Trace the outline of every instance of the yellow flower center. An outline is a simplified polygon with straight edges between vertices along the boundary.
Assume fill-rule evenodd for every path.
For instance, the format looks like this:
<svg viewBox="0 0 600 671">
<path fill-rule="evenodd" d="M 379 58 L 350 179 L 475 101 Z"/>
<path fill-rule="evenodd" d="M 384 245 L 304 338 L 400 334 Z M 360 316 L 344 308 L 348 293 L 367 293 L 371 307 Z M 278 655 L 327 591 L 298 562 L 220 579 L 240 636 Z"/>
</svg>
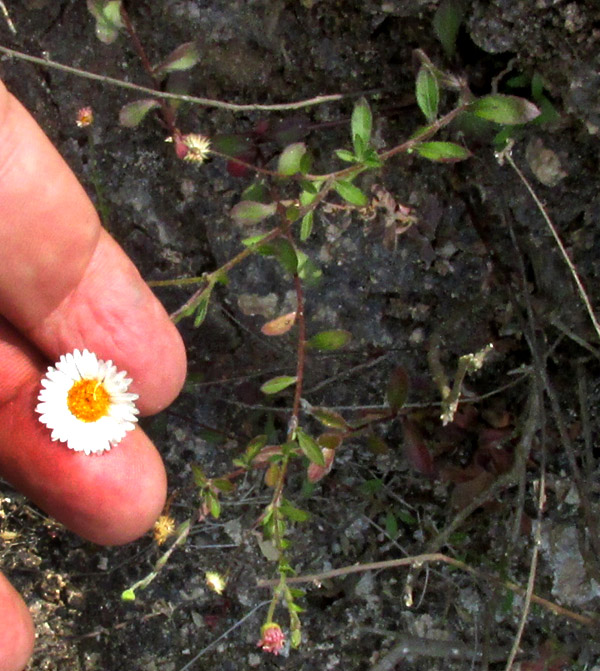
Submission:
<svg viewBox="0 0 600 671">
<path fill-rule="evenodd" d="M 109 394 L 100 380 L 94 379 L 83 379 L 75 382 L 68 393 L 67 400 L 67 404 L 70 411 L 76 418 L 84 422 L 94 422 L 107 415 L 111 400 Z"/>
</svg>

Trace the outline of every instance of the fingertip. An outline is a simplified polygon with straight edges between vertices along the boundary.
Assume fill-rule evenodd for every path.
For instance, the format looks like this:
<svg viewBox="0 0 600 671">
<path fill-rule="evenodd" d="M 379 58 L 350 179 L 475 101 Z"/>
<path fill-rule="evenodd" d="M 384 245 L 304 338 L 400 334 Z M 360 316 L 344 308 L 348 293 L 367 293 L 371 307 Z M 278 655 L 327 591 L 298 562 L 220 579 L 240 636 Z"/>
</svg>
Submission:
<svg viewBox="0 0 600 671">
<path fill-rule="evenodd" d="M 34 328 L 27 331 L 26 335 L 44 351 L 58 360 L 59 355 L 78 349 L 88 349 L 104 360 L 111 360 L 133 380 L 130 391 L 139 394 L 138 407 L 143 415 L 155 414 L 170 404 L 182 389 L 186 374 L 186 352 L 182 338 L 163 307 L 141 277 L 137 269 L 114 240 L 103 229 L 91 260 L 78 286 L 44 319 Z"/>
<path fill-rule="evenodd" d="M 33 622 L 27 607 L 18 593 L 5 577 L 0 573 L 0 671 L 23 671 L 33 651 L 35 636 Z"/>
</svg>

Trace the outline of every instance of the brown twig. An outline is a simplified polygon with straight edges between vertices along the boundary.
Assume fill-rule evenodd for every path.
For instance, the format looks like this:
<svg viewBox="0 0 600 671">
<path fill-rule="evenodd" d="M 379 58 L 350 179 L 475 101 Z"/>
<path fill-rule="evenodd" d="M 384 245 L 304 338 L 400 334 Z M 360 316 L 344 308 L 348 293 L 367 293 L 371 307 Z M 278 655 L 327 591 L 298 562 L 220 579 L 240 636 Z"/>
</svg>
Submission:
<svg viewBox="0 0 600 671">
<path fill-rule="evenodd" d="M 522 611 L 517 632 L 505 667 L 505 671 L 511 671 L 513 663 L 516 657 L 525 628 L 530 609 L 535 583 L 539 550 L 541 543 L 541 523 L 546 494 L 545 485 L 546 451 L 543 410 L 541 401 L 543 393 L 538 380 L 534 378 L 530 398 L 530 414 L 537 416 L 541 413 L 540 423 L 542 432 L 540 473 L 538 494 L 537 517 L 535 521 L 535 528 L 528 580 Z M 520 522 L 524 500 L 521 500 L 518 512 L 518 518 Z M 532 425 L 529 430 L 534 430 Z M 523 475 L 526 469 L 523 468 Z"/>
<path fill-rule="evenodd" d="M 425 563 L 438 562 L 443 562 L 479 578 L 490 580 L 517 594 L 524 596 L 528 593 L 526 589 L 517 584 L 480 571 L 461 561 L 440 553 L 428 553 L 410 557 L 348 566 L 319 573 L 287 578 L 288 584 L 319 583 L 323 580 L 367 571 L 402 567 L 400 566 L 419 567 Z M 531 601 L 552 612 L 589 627 L 598 627 L 600 623 L 600 615 L 583 615 L 570 610 L 532 593 Z M 278 580 L 259 579 L 256 584 L 258 588 L 268 588 L 278 584 Z"/>
<path fill-rule="evenodd" d="M 364 91 L 345 94 L 335 94 L 316 96 L 312 98 L 286 103 L 264 104 L 240 104 L 201 97 L 159 91 L 107 76 L 100 75 L 51 60 L 37 57 L 0 45 L 0 53 L 44 67 L 55 69 L 84 78 L 150 95 L 156 98 L 180 101 L 202 106 L 228 110 L 235 112 L 262 111 L 291 111 L 362 96 L 372 92 Z"/>
</svg>

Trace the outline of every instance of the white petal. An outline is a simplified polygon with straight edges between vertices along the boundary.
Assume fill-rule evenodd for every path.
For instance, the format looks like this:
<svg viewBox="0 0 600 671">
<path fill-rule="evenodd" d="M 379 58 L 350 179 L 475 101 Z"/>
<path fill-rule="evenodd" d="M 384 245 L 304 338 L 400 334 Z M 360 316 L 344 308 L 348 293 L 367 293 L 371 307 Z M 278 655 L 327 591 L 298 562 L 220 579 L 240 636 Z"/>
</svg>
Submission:
<svg viewBox="0 0 600 671">
<path fill-rule="evenodd" d="M 48 368 L 46 375 L 41 382 L 41 388 L 35 410 L 40 416 L 39 420 L 49 428 L 52 440 L 66 443 L 68 448 L 88 454 L 97 454 L 108 450 L 122 440 L 127 432 L 135 428 L 138 411 L 134 403 L 139 396 L 127 391 L 131 381 L 126 372 L 118 370 L 111 360 L 106 361 L 100 360 L 90 350 L 85 349 L 62 355 L 56 365 Z M 94 422 L 85 422 L 71 413 L 67 404 L 68 394 L 74 383 L 83 379 L 99 380 L 110 396 L 110 404 L 106 415 Z"/>
</svg>

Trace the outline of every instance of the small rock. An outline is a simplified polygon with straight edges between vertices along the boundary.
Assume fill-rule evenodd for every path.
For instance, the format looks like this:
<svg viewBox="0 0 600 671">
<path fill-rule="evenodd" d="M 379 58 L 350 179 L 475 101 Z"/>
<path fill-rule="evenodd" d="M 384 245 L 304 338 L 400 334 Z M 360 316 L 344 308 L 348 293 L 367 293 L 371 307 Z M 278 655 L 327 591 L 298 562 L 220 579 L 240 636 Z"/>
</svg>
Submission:
<svg viewBox="0 0 600 671">
<path fill-rule="evenodd" d="M 556 185 L 568 174 L 561 169 L 560 160 L 556 153 L 545 147 L 541 139 L 537 138 L 532 138 L 528 144 L 526 150 L 526 160 L 531 170 L 537 179 L 543 184 L 551 187 Z"/>
</svg>

